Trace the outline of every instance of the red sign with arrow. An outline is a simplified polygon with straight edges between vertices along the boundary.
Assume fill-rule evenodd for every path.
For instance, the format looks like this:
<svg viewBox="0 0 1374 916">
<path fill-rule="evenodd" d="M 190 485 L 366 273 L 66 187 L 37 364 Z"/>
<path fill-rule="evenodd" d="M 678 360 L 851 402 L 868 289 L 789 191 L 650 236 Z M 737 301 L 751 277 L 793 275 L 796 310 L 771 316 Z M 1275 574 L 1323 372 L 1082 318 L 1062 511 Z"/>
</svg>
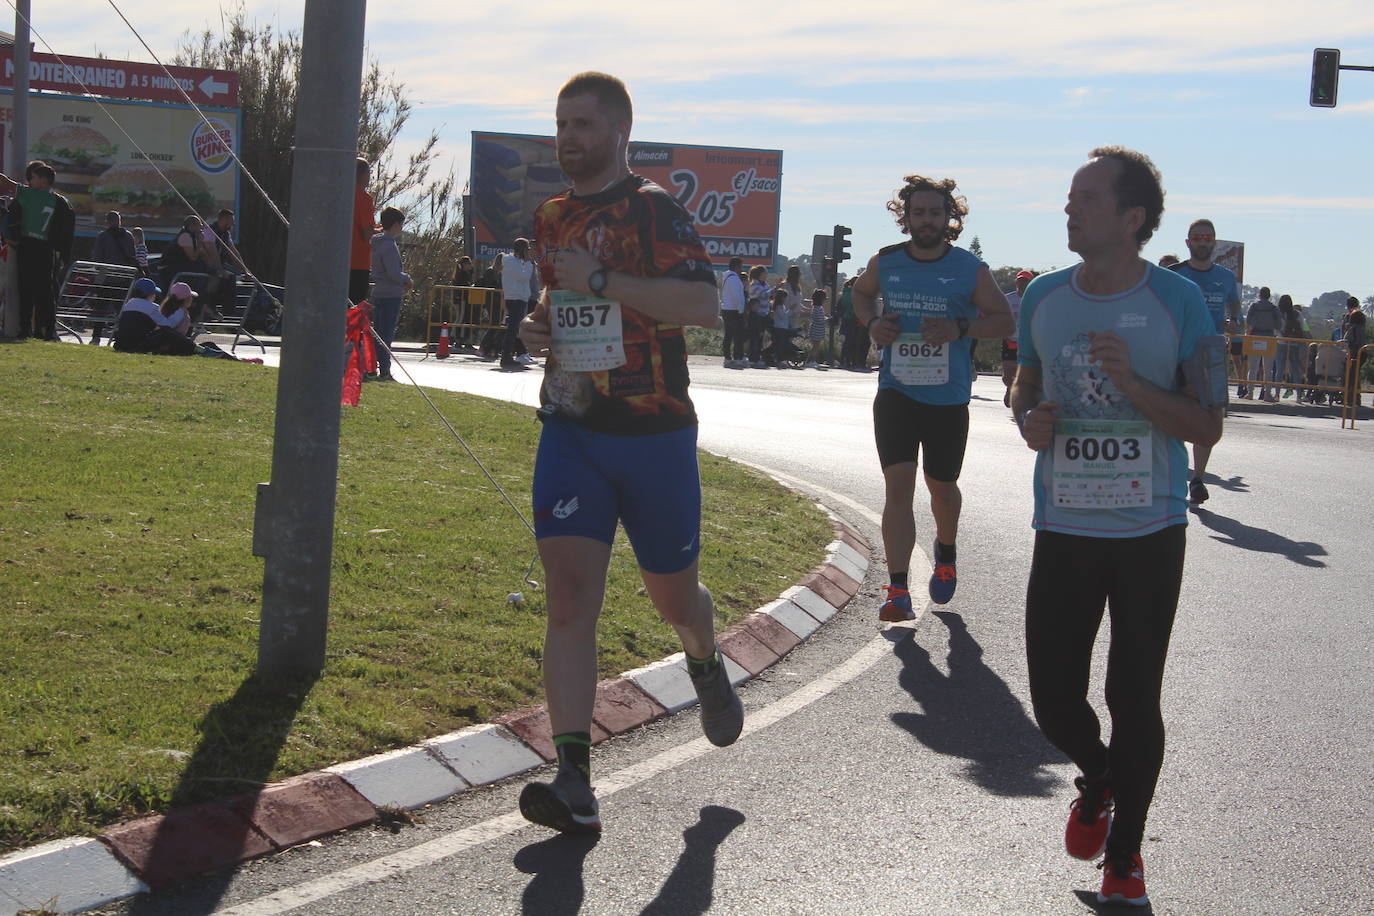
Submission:
<svg viewBox="0 0 1374 916">
<path fill-rule="evenodd" d="M 236 72 L 169 65 L 165 70 L 157 64 L 63 55 L 60 62 L 54 54 L 32 53 L 30 63 L 30 88 L 35 90 L 94 95 L 124 99 L 138 99 L 185 104 L 182 89 L 195 104 L 234 108 L 238 105 L 239 76 Z M 14 79 L 13 47 L 5 47 L 0 52 L 0 88 L 12 88 Z"/>
</svg>

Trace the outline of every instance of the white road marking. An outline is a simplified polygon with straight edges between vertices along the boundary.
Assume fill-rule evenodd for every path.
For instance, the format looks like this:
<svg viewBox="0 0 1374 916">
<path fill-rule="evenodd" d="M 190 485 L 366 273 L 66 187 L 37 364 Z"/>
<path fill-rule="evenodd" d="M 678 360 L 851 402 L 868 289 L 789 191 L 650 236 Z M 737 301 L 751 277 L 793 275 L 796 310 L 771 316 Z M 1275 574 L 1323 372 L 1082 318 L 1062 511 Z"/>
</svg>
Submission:
<svg viewBox="0 0 1374 916">
<path fill-rule="evenodd" d="M 274 916 L 336 895 L 353 888 L 393 877 L 443 860 L 532 826 L 515 810 L 398 852 L 214 912 L 227 916 Z M 760 709 L 748 711 L 741 739 L 771 726 L 814 703 L 862 675 L 891 652 L 891 640 L 880 634 L 840 665 L 788 695 Z M 633 787 L 715 750 L 703 736 L 597 780 L 595 787 L 600 800 Z M 763 471 L 795 487 L 818 494 L 834 505 L 842 505 L 878 525 L 882 521 L 876 513 L 847 496 L 776 470 L 753 465 Z M 922 551 L 913 551 L 913 562 L 926 562 Z"/>
</svg>

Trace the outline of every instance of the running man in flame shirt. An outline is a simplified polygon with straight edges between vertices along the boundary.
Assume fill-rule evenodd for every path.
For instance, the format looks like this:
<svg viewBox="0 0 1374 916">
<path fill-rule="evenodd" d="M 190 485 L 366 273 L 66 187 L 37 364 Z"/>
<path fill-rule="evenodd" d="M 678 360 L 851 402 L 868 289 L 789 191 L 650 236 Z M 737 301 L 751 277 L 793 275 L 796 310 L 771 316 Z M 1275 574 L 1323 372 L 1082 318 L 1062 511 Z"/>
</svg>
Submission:
<svg viewBox="0 0 1374 916">
<path fill-rule="evenodd" d="M 641 176 L 630 174 L 609 189 L 581 197 L 571 189 L 544 202 L 535 215 L 535 231 L 543 282 L 550 291 L 558 289 L 553 260 L 559 251 L 585 248 L 608 270 L 649 278 L 670 278 L 715 284 L 709 257 L 690 216 L 663 188 Z M 627 305 L 621 311 L 625 363 L 614 369 L 574 373 L 560 368 L 555 355 L 549 359 L 540 401 L 579 425 L 598 432 L 622 435 L 644 435 L 681 429 L 696 424 L 695 410 L 689 397 L 686 345 L 682 325 L 664 324 Z"/>
</svg>

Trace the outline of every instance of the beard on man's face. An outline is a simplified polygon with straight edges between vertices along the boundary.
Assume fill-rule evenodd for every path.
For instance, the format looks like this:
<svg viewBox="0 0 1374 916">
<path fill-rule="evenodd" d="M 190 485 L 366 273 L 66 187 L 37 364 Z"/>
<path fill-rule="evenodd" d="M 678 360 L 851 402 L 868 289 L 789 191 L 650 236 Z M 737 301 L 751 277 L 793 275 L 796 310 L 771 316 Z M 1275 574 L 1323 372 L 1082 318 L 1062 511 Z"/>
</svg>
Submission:
<svg viewBox="0 0 1374 916">
<path fill-rule="evenodd" d="M 938 245 L 944 238 L 944 232 L 941 228 L 926 225 L 919 227 L 913 230 L 912 235 L 913 240 L 922 248 L 932 248 Z"/>
<path fill-rule="evenodd" d="M 560 166 L 568 177 L 576 181 L 596 175 L 605 169 L 609 163 L 614 148 L 609 144 L 578 142 L 558 146 L 557 155 Z"/>
</svg>

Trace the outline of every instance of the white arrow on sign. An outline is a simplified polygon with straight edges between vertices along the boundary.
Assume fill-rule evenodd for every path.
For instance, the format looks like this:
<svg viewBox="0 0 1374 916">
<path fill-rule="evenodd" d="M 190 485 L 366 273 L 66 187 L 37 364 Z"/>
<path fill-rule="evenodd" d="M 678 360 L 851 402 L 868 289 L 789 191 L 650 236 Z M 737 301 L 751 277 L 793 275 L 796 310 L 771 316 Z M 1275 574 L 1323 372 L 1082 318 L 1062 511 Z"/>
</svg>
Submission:
<svg viewBox="0 0 1374 916">
<path fill-rule="evenodd" d="M 221 93 L 227 94 L 230 87 L 228 83 L 216 81 L 212 74 L 206 77 L 199 85 L 198 87 L 207 98 L 213 99 L 216 94 Z"/>
</svg>

